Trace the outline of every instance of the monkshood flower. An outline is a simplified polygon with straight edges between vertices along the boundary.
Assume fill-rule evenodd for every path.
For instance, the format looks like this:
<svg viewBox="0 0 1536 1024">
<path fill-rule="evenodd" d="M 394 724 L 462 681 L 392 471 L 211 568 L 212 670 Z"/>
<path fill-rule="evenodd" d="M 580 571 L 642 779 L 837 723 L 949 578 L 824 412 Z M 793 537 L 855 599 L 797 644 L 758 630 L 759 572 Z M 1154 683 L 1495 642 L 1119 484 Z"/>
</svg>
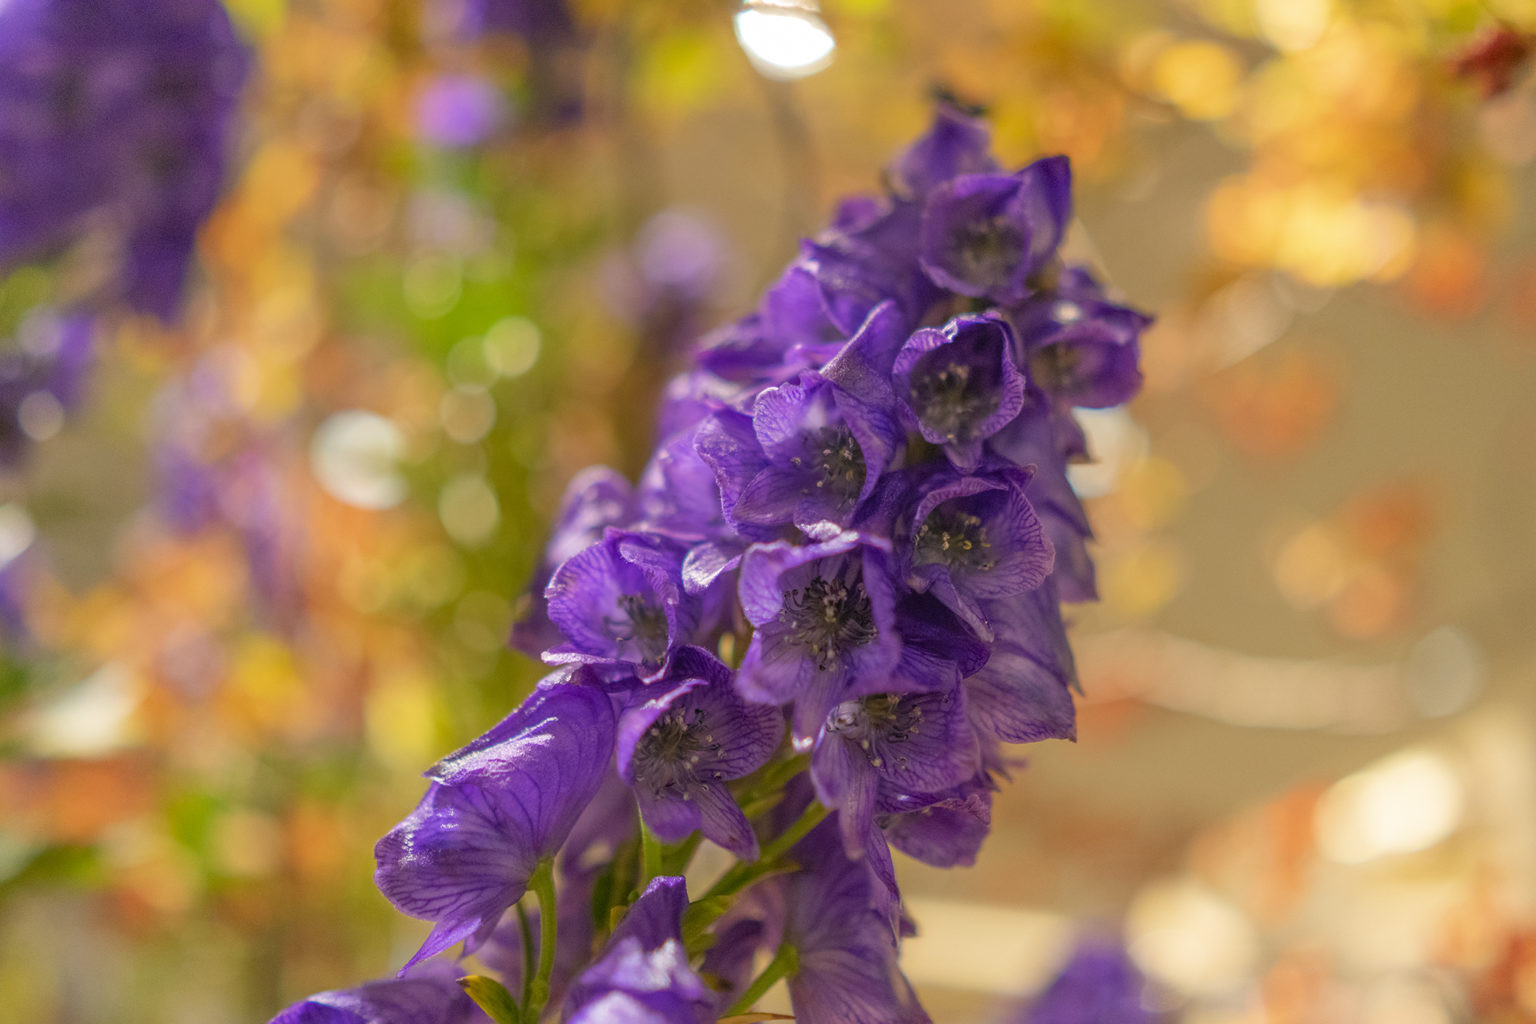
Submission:
<svg viewBox="0 0 1536 1024">
<path fill-rule="evenodd" d="M 1038 590 L 1001 601 L 988 602 L 983 606 L 997 634 L 987 664 L 966 678 L 967 712 L 975 729 L 984 736 L 1010 743 L 1030 743 L 1049 738 L 1076 739 L 1075 710 L 1070 690 L 1076 681 L 1075 667 L 1062 622 L 1055 586 L 1049 581 Z"/>
<path fill-rule="evenodd" d="M 1055 551 L 1054 574 L 1062 600 L 1085 601 L 1097 599 L 1094 566 L 1086 544 L 1093 535 L 1087 513 L 1065 474 L 1069 458 L 1082 456 L 1082 435 L 1067 413 L 1051 409 L 1048 402 L 1030 406 L 987 443 L 991 451 L 1003 459 L 1018 465 L 1033 465 L 1035 469 L 1025 493 Z"/>
<path fill-rule="evenodd" d="M 880 687 L 901 658 L 902 644 L 895 627 L 895 597 L 890 576 L 888 541 L 844 530 L 810 545 L 799 546 L 784 542 L 753 546 L 743 558 L 739 583 L 741 606 L 756 630 L 738 672 L 736 686 L 748 700 L 793 706 L 794 742 L 804 750 L 822 729 L 827 714 L 858 685 Z"/>
<path fill-rule="evenodd" d="M 685 551 L 666 537 L 609 528 L 603 540 L 567 559 L 554 573 L 545 594 L 549 619 L 569 641 L 544 652 L 544 661 L 553 664 L 590 662 L 635 666 L 643 680 L 655 679 L 663 672 L 671 652 L 690 639 L 699 617 L 699 602 L 685 595 L 680 572 Z"/>
<path fill-rule="evenodd" d="M 415 811 L 376 844 L 376 881 L 383 894 L 405 914 L 435 922 L 435 927 L 407 967 L 464 941 L 470 951 L 486 939 L 504 912 L 520 900 L 543 863 L 554 856 L 603 779 L 614 749 L 615 721 L 610 698 L 601 690 L 569 681 L 559 674 L 545 681 L 524 704 L 486 734 L 433 767 L 426 775 L 433 782 Z"/>
<path fill-rule="evenodd" d="M 803 869 L 784 881 L 785 920 L 782 947 L 793 951 L 788 983 L 795 1019 L 800 1024 L 918 1024 L 930 1021 L 897 965 L 896 938 L 886 917 L 876 908 L 876 881 L 865 864 L 846 857 L 833 822 L 825 822 L 795 848 L 795 859 Z"/>
<path fill-rule="evenodd" d="M 273 1018 L 270 1024 L 488 1024 L 489 1020 L 457 983 L 460 972 L 449 965 L 435 962 L 416 967 L 407 977 L 369 982 L 352 989 L 322 992 L 291 1006 Z"/>
<path fill-rule="evenodd" d="M 544 593 L 551 574 L 563 562 L 601 540 L 607 527 L 625 525 L 632 516 L 633 497 L 630 483 L 618 472 L 603 466 L 593 466 L 578 473 L 567 486 L 541 561 L 526 592 L 527 604 L 513 625 L 511 646 L 536 659 L 544 650 L 561 642 L 562 636 L 548 619 Z"/>
<path fill-rule="evenodd" d="M 939 103 L 937 107 L 934 121 L 927 133 L 912 144 L 889 165 L 888 173 L 893 189 L 906 196 L 920 198 L 935 188 L 963 174 L 993 173 L 1000 169 L 990 153 L 990 134 L 984 123 L 950 103 Z"/>
<path fill-rule="evenodd" d="M 617 757 L 620 776 L 633 787 L 642 818 L 656 836 L 667 843 L 682 840 L 695 831 L 744 860 L 756 860 L 758 841 L 748 821 L 727 790 L 725 783 L 756 771 L 774 754 L 783 732 L 782 714 L 772 706 L 747 703 L 734 691 L 730 669 L 709 655 L 693 647 L 681 653 L 673 666 L 672 679 L 634 691 L 619 720 Z"/>
<path fill-rule="evenodd" d="M 177 313 L 197 228 L 210 212 L 222 186 L 233 112 L 250 63 L 219 0 L 13 0 L 0 6 L 0 198 L 0 270 L 70 243 L 90 225 L 109 223 L 121 244 L 121 265 L 117 278 L 122 297 L 133 307 L 170 321 Z"/>
<path fill-rule="evenodd" d="M 1146 981 L 1119 944 L 1103 940 L 1090 940 L 1079 945 L 1066 965 L 1043 993 L 1013 1020 L 1018 1024 L 1153 1024 L 1154 1014 L 1142 1004 Z"/>
<path fill-rule="evenodd" d="M 681 931 L 682 915 L 689 901 L 682 877 L 661 877 L 654 879 L 616 927 L 602 956 L 573 982 L 565 1005 L 567 1024 L 707 1024 L 716 1018 L 713 994 L 690 964 Z"/>
<path fill-rule="evenodd" d="M 917 326 L 923 314 L 945 295 L 943 290 L 919 262 L 920 241 L 919 230 L 926 218 L 919 202 L 894 200 L 887 205 L 861 209 L 856 219 L 802 244 L 801 264 L 817 282 L 826 316 L 844 336 L 851 336 L 880 303 L 892 300 L 905 317 L 909 330 Z"/>
<path fill-rule="evenodd" d="M 701 427 L 696 442 L 699 454 L 715 471 L 727 520 L 738 526 L 773 526 L 793 524 L 803 529 L 823 521 L 849 526 L 861 501 L 869 496 L 902 441 L 901 429 L 887 413 L 869 405 L 809 370 L 798 381 L 769 388 L 757 396 L 750 418 L 741 413 L 722 411 Z"/>
<path fill-rule="evenodd" d="M 957 786 L 937 793 L 919 794 L 882 783 L 875 802 L 876 823 L 891 846 L 920 862 L 942 868 L 973 865 L 984 840 L 990 831 L 993 783 L 984 771 Z"/>
<path fill-rule="evenodd" d="M 935 692 L 874 694 L 841 702 L 831 711 L 813 752 L 811 775 L 820 801 L 837 809 L 845 848 L 851 858 L 862 856 L 874 826 L 877 791 L 884 784 L 903 793 L 940 793 L 975 775 L 980 765 L 976 737 L 964 710 L 964 694 L 956 671 L 949 687 Z"/>
<path fill-rule="evenodd" d="M 944 468 L 924 480 L 908 533 L 909 582 L 917 591 L 930 592 L 965 621 L 979 638 L 989 642 L 994 637 L 981 602 L 1010 598 L 1040 586 L 1054 569 L 1054 549 L 1026 495 L 1031 472 L 1001 463 L 975 475 L 965 476 Z"/>
<path fill-rule="evenodd" d="M 1050 265 L 1071 218 L 1070 168 L 1066 157 L 1051 157 L 1036 161 L 1014 175 L 963 174 L 930 191 L 923 208 L 920 247 L 921 265 L 933 281 L 961 295 L 983 298 L 1006 305 L 1022 302 L 1035 288 L 1032 277 Z"/>
<path fill-rule="evenodd" d="M 1139 368 L 1139 337 L 1153 320 L 1143 313 L 1108 301 L 1101 286 L 1086 268 L 1072 267 L 1063 270 L 1051 296 L 1042 295 L 1014 313 L 1032 383 L 1063 405 L 1106 409 L 1126 402 L 1138 392 L 1143 379 Z"/>
<path fill-rule="evenodd" d="M 941 328 L 916 330 L 897 355 L 893 367 L 895 387 L 906 421 L 930 443 L 943 446 L 950 459 L 961 469 L 974 469 L 981 459 L 983 442 L 1016 417 L 1026 404 L 1026 381 L 1013 360 L 1014 336 L 1006 320 L 992 315 L 955 317 Z"/>
<path fill-rule="evenodd" d="M 1071 209 L 1066 160 L 1054 157 L 1005 175 L 988 154 L 985 127 L 958 109 L 944 108 L 928 133 L 893 162 L 886 192 L 840 202 L 830 229 L 810 241 L 751 313 L 707 337 L 662 397 L 658 444 L 637 485 L 602 470 L 573 486 L 545 558 L 547 618 L 532 617 L 520 640 L 546 637 L 545 660 L 579 665 L 547 681 L 511 718 L 428 774 L 433 786 L 414 813 L 378 845 L 379 885 L 400 908 L 436 924 L 418 959 L 461 943 L 502 979 L 467 982 L 500 1023 L 534 1024 L 553 991 L 566 1021 L 594 1024 L 698 1024 L 745 1015 L 776 982 L 787 982 L 800 1024 L 922 1024 L 928 1020 L 897 967 L 897 941 L 916 927 L 902 906 L 892 849 L 939 868 L 972 863 L 991 826 L 993 792 L 1014 765 L 1003 745 L 1075 736 L 1074 671 L 1060 601 L 1093 596 L 1088 523 L 1065 470 L 1088 453 L 1071 407 L 1119 398 L 1133 389 L 1141 316 L 1107 301 L 1097 283 L 1056 256 Z M 704 839 L 736 859 L 690 902 L 680 879 Z M 529 888 L 539 895 L 537 912 L 519 901 Z"/>
</svg>

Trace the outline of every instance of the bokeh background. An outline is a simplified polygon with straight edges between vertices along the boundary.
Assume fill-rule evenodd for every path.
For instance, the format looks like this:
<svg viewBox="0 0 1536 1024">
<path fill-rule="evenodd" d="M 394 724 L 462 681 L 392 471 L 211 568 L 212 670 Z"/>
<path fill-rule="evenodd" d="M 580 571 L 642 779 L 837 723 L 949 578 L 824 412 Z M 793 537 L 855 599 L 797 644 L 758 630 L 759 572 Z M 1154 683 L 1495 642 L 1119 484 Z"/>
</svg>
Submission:
<svg viewBox="0 0 1536 1024">
<path fill-rule="evenodd" d="M 1123 938 L 1169 1019 L 1196 1024 L 1536 1022 L 1536 135 L 1536 97 L 1527 70 L 1536 4 L 1517 0 L 828 0 L 785 35 L 744 28 L 727 0 L 501 0 L 506 8 L 562 13 L 461 31 L 455 4 L 406 0 L 229 0 L 255 62 L 241 101 L 223 199 L 201 230 L 189 303 L 178 324 L 105 308 L 69 401 L 14 370 L 37 355 L 39 309 L 71 302 L 92 278 L 90 246 L 0 276 L 0 334 L 7 346 L 0 426 L 10 457 L 0 479 L 0 1019 L 35 1022 L 263 1021 L 297 997 L 384 974 L 422 936 L 373 890 L 371 846 L 418 798 L 420 768 L 496 721 L 542 673 L 505 642 L 566 480 L 593 462 L 638 472 L 659 387 L 697 333 L 742 313 L 843 194 L 875 189 L 883 162 L 926 126 L 935 89 L 986 106 L 1006 164 L 1060 151 L 1073 157 L 1079 217 L 1068 247 L 1159 321 L 1143 342 L 1147 389 L 1129 409 L 1085 417 L 1097 461 L 1074 472 L 1095 524 L 1103 601 L 1073 617 L 1084 686 L 1079 742 L 1026 748 L 978 865 L 963 871 L 900 865 L 921 932 L 903 959 L 937 1021 L 1004 1021 L 1087 933 Z"/>
</svg>

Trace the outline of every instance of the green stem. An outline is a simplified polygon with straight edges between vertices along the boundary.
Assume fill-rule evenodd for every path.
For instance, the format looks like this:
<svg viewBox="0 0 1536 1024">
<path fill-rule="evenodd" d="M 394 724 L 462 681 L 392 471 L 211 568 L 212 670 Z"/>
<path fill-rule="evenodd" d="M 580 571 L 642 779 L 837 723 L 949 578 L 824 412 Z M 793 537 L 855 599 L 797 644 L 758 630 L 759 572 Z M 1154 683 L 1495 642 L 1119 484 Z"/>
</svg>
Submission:
<svg viewBox="0 0 1536 1024">
<path fill-rule="evenodd" d="M 537 1024 L 549 994 L 556 949 L 558 918 L 552 859 L 547 858 L 539 862 L 528 887 L 537 894 L 540 910 L 540 936 L 538 973 L 531 986 L 529 998 L 525 1005 L 525 1019 L 528 1024 Z"/>
<path fill-rule="evenodd" d="M 831 809 L 813 800 L 800 817 L 783 833 L 763 848 L 759 863 L 774 862 L 780 858 L 826 818 Z"/>
<path fill-rule="evenodd" d="M 730 869 L 702 896 L 691 903 L 684 919 L 684 938 L 690 953 L 694 952 L 706 929 L 729 909 L 733 896 L 760 879 L 787 866 L 784 858 L 788 851 L 830 814 L 830 809 L 813 800 L 800 817 L 784 832 L 763 848 L 760 858 L 752 864 L 738 864 Z"/>
<path fill-rule="evenodd" d="M 515 906 L 523 945 L 523 974 L 521 996 L 521 1006 L 525 1007 L 529 1005 L 531 990 L 535 969 L 535 953 L 533 936 L 526 910 L 521 901 Z"/>
<path fill-rule="evenodd" d="M 809 753 L 789 757 L 782 761 L 770 764 L 745 795 L 747 799 L 751 799 L 780 794 L 786 784 L 808 766 L 810 758 Z"/>
<path fill-rule="evenodd" d="M 758 977 L 732 1006 L 726 1011 L 725 1016 L 729 1017 L 744 1014 L 777 982 L 787 976 L 793 976 L 798 970 L 797 950 L 787 941 L 780 945 L 774 957 Z"/>
<path fill-rule="evenodd" d="M 702 832 L 696 831 L 687 838 L 678 843 L 669 845 L 663 849 L 661 873 L 667 875 L 684 875 L 703 838 Z"/>
<path fill-rule="evenodd" d="M 638 888 L 642 894 L 652 880 L 662 874 L 662 843 L 642 819 L 640 825 L 642 848 L 642 875 Z"/>
</svg>

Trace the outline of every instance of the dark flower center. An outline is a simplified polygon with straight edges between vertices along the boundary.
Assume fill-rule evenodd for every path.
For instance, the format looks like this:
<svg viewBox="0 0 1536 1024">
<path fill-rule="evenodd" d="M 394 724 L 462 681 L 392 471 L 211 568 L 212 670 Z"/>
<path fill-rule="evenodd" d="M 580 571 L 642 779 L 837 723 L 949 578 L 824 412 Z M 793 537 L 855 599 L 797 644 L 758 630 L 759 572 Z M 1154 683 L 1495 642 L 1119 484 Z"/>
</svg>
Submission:
<svg viewBox="0 0 1536 1024">
<path fill-rule="evenodd" d="M 640 739 L 634 754 L 634 769 L 636 779 L 649 787 L 655 797 L 666 791 L 681 791 L 700 780 L 700 763 L 719 756 L 721 745 L 714 739 L 705 709 L 671 708 L 657 719 Z M 706 769 L 713 780 L 720 780 L 724 775 L 719 771 Z"/>
<path fill-rule="evenodd" d="M 827 725 L 828 731 L 858 745 L 865 753 L 874 768 L 886 767 L 885 756 L 890 752 L 883 746 L 877 750 L 875 744 L 898 744 L 906 742 L 919 733 L 923 717 L 923 709 L 920 704 L 899 694 L 878 694 L 840 703 L 829 715 Z M 907 767 L 907 757 L 897 752 L 893 767 L 900 771 Z"/>
<path fill-rule="evenodd" d="M 987 527 L 981 518 L 969 512 L 937 510 L 926 518 L 918 530 L 915 540 L 915 563 L 920 564 L 940 564 L 945 566 L 986 571 L 994 567 L 996 562 Z"/>
<path fill-rule="evenodd" d="M 819 669 L 827 669 L 852 649 L 869 644 L 878 636 L 878 628 L 874 621 L 871 601 L 861 580 L 847 582 L 818 575 L 803 587 L 797 587 L 786 593 L 784 607 L 778 618 L 788 626 L 788 637 L 792 643 L 809 650 Z"/>
<path fill-rule="evenodd" d="M 1064 393 L 1074 390 L 1083 383 L 1085 361 L 1082 349 L 1071 344 L 1061 343 L 1046 346 L 1035 351 L 1029 356 L 1029 367 L 1032 379 L 1044 390 L 1054 393 Z"/>
<path fill-rule="evenodd" d="M 863 453 L 848 426 L 841 424 L 823 427 L 804 436 L 805 455 L 791 458 L 791 463 L 798 468 L 807 470 L 812 484 L 805 490 L 808 495 L 812 489 L 830 494 L 841 504 L 857 499 L 863 487 L 866 471 Z"/>
<path fill-rule="evenodd" d="M 994 387 L 986 386 L 991 382 L 981 379 L 992 375 L 974 373 L 972 365 L 952 360 L 941 369 L 913 374 L 910 387 L 912 406 L 925 426 L 939 433 L 951 442 L 969 440 L 976 427 L 998 408 L 1000 397 Z"/>
<path fill-rule="evenodd" d="M 1024 250 L 1023 240 L 1016 227 L 1003 218 L 993 218 L 985 221 L 966 223 L 955 232 L 953 242 L 955 256 L 964 280 L 984 288 L 1006 285 Z"/>
<path fill-rule="evenodd" d="M 639 649 L 644 659 L 651 662 L 660 661 L 668 649 L 668 625 L 664 609 L 656 602 L 642 594 L 626 594 L 619 597 L 617 603 L 621 615 L 603 619 L 609 634 L 616 642 L 633 642 Z"/>
</svg>

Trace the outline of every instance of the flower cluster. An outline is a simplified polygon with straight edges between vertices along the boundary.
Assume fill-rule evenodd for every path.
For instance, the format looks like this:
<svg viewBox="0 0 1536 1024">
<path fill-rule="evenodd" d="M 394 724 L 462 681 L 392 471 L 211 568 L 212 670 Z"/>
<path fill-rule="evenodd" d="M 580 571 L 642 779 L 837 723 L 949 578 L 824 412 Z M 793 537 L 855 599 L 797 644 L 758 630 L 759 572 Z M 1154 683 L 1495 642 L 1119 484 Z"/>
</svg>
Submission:
<svg viewBox="0 0 1536 1024">
<path fill-rule="evenodd" d="M 458 945 L 502 978 L 466 977 L 463 982 L 498 1022 L 574 1021 L 706 1021 L 744 1012 L 781 977 L 803 1024 L 887 1024 L 928 1020 L 896 965 L 899 941 L 908 928 L 889 850 L 943 867 L 972 863 L 990 827 L 991 797 L 1008 764 L 1002 744 L 1074 737 L 1073 667 L 1059 602 L 1094 596 L 1086 517 L 1065 476 L 1068 463 L 1087 454 L 1071 408 L 1115 406 L 1136 392 L 1142 314 L 1112 301 L 1087 269 L 1063 264 L 1059 250 L 1071 216 L 1069 163 L 1053 156 L 1008 174 L 990 156 L 986 128 L 960 111 L 941 108 L 931 129 L 892 163 L 885 195 L 848 199 L 746 317 L 702 339 L 691 366 L 669 385 L 659 416 L 660 443 L 637 485 L 601 468 L 576 479 L 560 512 L 541 575 L 548 580 L 514 640 L 556 668 L 531 697 L 494 729 L 428 771 L 429 789 L 414 812 L 377 844 L 377 883 L 396 907 L 435 926 L 400 980 L 314 998 L 278 1019 L 434 1023 L 463 1018 L 431 961 Z M 732 853 L 738 861 L 690 902 L 682 876 L 702 838 Z M 434 994 L 398 1011 L 352 1010 L 432 987 Z"/>
<path fill-rule="evenodd" d="M 250 60 L 219 0 L 8 0 L 0 6 L 0 176 L 0 271 L 47 254 L 89 233 L 103 232 L 120 250 L 113 297 L 170 321 L 178 310 L 196 231 L 213 207 L 221 188 L 232 117 Z"/>
</svg>

